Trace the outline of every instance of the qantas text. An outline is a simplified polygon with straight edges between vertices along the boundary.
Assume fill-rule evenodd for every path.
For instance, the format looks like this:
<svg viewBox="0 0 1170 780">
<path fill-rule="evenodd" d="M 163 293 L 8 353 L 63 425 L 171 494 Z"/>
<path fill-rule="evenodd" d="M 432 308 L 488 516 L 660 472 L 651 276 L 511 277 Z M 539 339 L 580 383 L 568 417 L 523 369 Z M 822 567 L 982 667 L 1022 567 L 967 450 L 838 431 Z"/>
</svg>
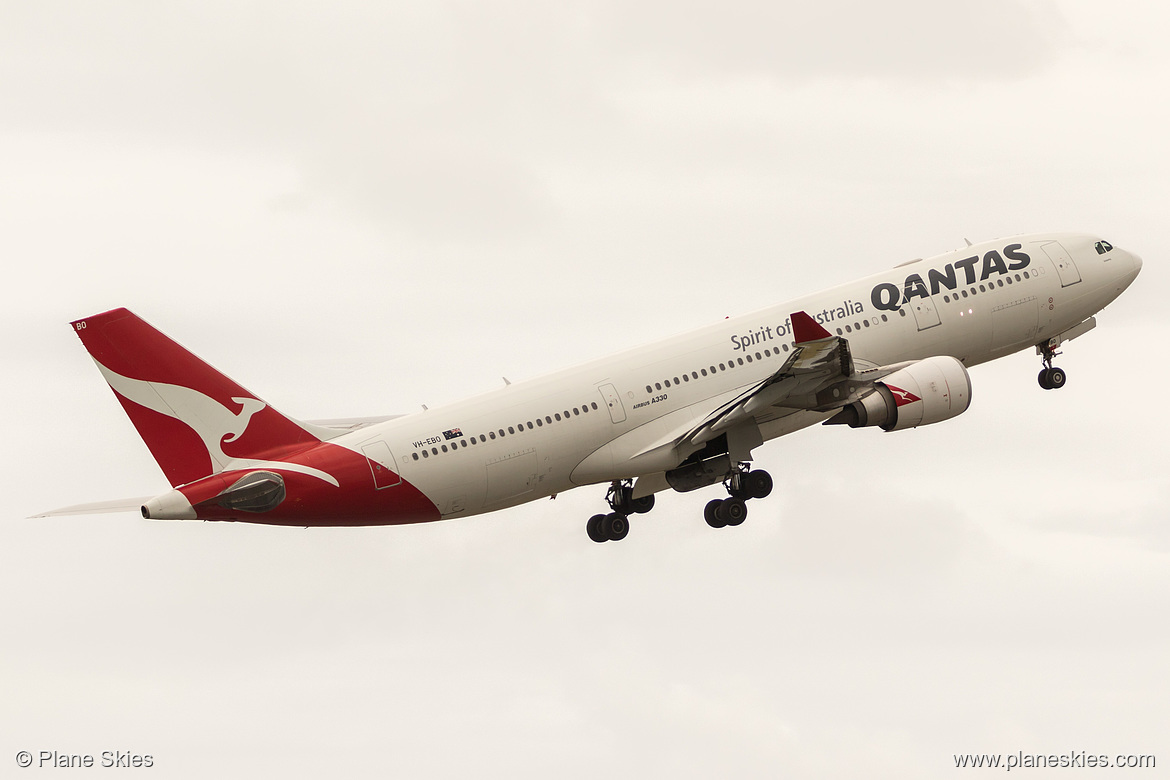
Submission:
<svg viewBox="0 0 1170 780">
<path fill-rule="evenodd" d="M 947 264 L 941 269 L 929 268 L 927 274 L 929 284 L 917 273 L 907 275 L 901 289 L 893 283 L 882 283 L 875 286 L 871 294 L 871 302 L 875 308 L 895 311 L 915 297 L 926 297 L 937 294 L 942 289 L 956 290 L 961 283 L 958 278 L 957 269 L 963 270 L 966 285 L 972 285 L 979 281 L 985 281 L 994 274 L 1002 275 L 1025 268 L 1030 264 L 1030 256 L 1020 251 L 1023 245 L 1016 243 L 1005 246 L 1002 253 L 993 250 L 980 257 L 976 255 Z M 976 264 L 980 264 L 980 271 L 976 273 Z"/>
</svg>

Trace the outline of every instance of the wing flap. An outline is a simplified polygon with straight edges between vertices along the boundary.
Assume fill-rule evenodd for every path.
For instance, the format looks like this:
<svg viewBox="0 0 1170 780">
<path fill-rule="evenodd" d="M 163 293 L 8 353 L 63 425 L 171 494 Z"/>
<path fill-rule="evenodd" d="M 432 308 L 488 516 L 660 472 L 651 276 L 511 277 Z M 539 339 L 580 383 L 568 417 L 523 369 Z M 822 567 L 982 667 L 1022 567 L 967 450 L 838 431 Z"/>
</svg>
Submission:
<svg viewBox="0 0 1170 780">
<path fill-rule="evenodd" d="M 814 408 L 818 403 L 816 395 L 825 385 L 853 375 L 855 368 L 847 340 L 830 334 L 805 312 L 798 312 L 791 315 L 794 328 L 795 348 L 783 365 L 771 376 L 747 389 L 716 409 L 703 420 L 676 440 L 675 445 L 700 445 L 735 427 L 752 422 L 765 410 L 775 407 L 790 407 L 796 409 Z"/>
</svg>

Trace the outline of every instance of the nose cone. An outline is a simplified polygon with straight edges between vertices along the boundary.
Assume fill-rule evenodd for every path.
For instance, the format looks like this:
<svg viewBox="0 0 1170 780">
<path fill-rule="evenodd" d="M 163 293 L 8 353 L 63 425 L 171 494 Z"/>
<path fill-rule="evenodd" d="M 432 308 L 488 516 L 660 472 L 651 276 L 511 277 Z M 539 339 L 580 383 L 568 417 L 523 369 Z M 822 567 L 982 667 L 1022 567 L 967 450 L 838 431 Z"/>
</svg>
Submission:
<svg viewBox="0 0 1170 780">
<path fill-rule="evenodd" d="M 1130 256 L 1133 266 L 1133 276 L 1135 279 L 1142 267 L 1143 262 L 1140 256 L 1131 252 Z"/>
</svg>

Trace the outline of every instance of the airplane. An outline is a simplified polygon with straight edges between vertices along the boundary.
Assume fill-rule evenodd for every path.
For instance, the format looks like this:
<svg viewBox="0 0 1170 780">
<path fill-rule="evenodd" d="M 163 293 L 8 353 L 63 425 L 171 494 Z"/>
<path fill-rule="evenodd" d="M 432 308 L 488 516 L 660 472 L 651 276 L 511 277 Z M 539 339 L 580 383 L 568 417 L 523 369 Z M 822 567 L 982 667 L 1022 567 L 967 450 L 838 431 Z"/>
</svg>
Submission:
<svg viewBox="0 0 1170 780">
<path fill-rule="evenodd" d="M 1065 386 L 1066 373 L 1052 363 L 1062 344 L 1096 327 L 1095 315 L 1131 285 L 1143 265 L 1140 257 L 1093 235 L 1061 233 L 1025 235 L 968 246 L 927 260 L 913 260 L 876 275 L 531 380 L 516 383 L 443 407 L 395 417 L 299 421 L 284 415 L 123 307 L 70 323 L 173 488 L 155 497 L 74 506 L 36 516 L 136 509 L 147 519 L 229 521 L 291 526 L 357 526 L 419 523 L 488 513 L 588 485 L 608 484 L 607 509 L 587 519 L 586 535 L 597 543 L 626 538 L 630 516 L 649 512 L 661 490 L 688 492 L 722 483 L 728 496 L 707 502 L 703 519 L 714 528 L 737 526 L 747 518 L 747 501 L 767 497 L 774 483 L 767 471 L 752 467 L 755 452 L 764 442 L 819 423 L 896 432 L 953 418 L 970 408 L 972 389 L 968 368 L 1033 346 L 1042 360 L 1039 385 L 1049 390 Z"/>
</svg>

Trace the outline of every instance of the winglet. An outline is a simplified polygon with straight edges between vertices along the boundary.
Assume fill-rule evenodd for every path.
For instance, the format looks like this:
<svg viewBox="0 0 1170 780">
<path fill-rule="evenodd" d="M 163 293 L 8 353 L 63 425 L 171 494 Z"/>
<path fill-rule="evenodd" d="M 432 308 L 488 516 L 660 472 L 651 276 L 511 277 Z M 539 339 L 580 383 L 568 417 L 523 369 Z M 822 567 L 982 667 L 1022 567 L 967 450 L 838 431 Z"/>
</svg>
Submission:
<svg viewBox="0 0 1170 780">
<path fill-rule="evenodd" d="M 795 343 L 799 344 L 831 338 L 831 334 L 826 330 L 804 311 L 800 311 L 789 315 L 792 323 Z"/>
</svg>

